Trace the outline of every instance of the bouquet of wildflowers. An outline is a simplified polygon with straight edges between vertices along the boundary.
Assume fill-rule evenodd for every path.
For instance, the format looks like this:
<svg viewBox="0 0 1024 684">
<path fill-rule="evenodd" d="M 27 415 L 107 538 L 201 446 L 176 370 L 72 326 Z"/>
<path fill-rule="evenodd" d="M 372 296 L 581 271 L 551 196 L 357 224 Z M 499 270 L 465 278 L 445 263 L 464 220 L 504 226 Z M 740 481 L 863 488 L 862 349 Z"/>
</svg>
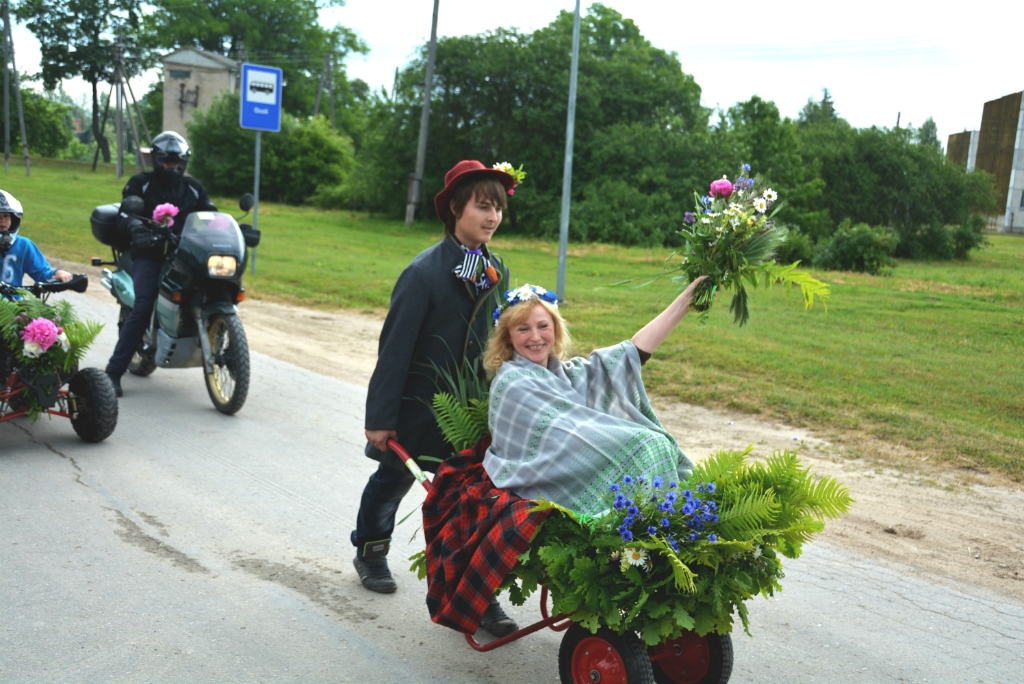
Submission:
<svg viewBox="0 0 1024 684">
<path fill-rule="evenodd" d="M 684 227 L 678 232 L 684 239 L 683 259 L 671 270 L 679 273 L 673 278 L 687 284 L 701 276 L 709 276 L 697 289 L 691 302 L 691 308 L 702 313 L 703 322 L 718 290 L 727 290 L 733 293 L 730 309 L 736 323 L 742 326 L 749 320 L 747 284 L 755 289 L 760 283 L 766 287 L 778 283 L 800 286 L 803 294 L 806 308 L 811 308 L 816 295 L 826 307 L 830 291 L 829 286 L 806 273 L 796 271 L 799 262 L 787 266 L 778 264 L 774 260 L 777 249 L 786 239 L 788 230 L 773 218 L 781 206 L 777 192 L 748 176 L 751 166 L 744 164 L 738 177 L 731 181 L 725 177 L 711 183 L 708 196 L 696 196 L 695 212 L 684 213 Z"/>
<path fill-rule="evenodd" d="M 698 464 L 688 482 L 645 481 L 642 477 L 624 477 L 622 481 L 609 483 L 607 512 L 595 518 L 579 516 L 551 502 L 539 502 L 538 509 L 556 508 L 498 591 L 508 590 L 513 603 L 520 606 L 541 582 L 551 591 L 554 613 L 564 613 L 593 631 L 605 626 L 621 634 L 627 631 L 639 633 L 646 645 L 656 645 L 692 629 L 700 635 L 731 632 L 736 614 L 749 634 L 748 614 L 744 602 L 759 594 L 768 597 L 780 590 L 783 573 L 781 557 L 798 558 L 803 544 L 824 527 L 824 518 L 836 518 L 848 511 L 852 501 L 847 490 L 831 477 L 816 479 L 791 452 L 777 453 L 763 462 L 748 461 L 746 452 L 720 452 Z"/>
<path fill-rule="evenodd" d="M 69 301 L 61 300 L 52 305 L 45 304 L 27 291 L 20 291 L 21 299 L 0 299 L 0 343 L 6 347 L 10 358 L 22 379 L 31 381 L 43 377 L 65 378 L 71 374 L 102 329 L 102 324 L 91 321 L 79 321 Z M 34 420 L 42 412 L 36 394 L 26 389 L 20 399 L 28 405 L 30 415 Z M 1 381 L 7 383 L 6 373 L 13 369 L 0 368 L 4 376 Z"/>
</svg>

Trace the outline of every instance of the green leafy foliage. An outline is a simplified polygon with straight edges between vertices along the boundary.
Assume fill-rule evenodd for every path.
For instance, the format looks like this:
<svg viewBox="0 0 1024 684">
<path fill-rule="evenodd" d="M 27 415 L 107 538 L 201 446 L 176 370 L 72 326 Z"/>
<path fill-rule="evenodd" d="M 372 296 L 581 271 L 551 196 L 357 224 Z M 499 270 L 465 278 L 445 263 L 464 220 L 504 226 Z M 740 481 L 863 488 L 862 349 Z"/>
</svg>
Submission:
<svg viewBox="0 0 1024 684">
<path fill-rule="evenodd" d="M 866 272 L 875 275 L 891 272 L 897 263 L 893 256 L 899 241 L 898 236 L 892 231 L 884 227 L 872 227 L 863 223 L 852 225 L 850 219 L 845 219 L 831 236 L 819 242 L 814 260 L 815 265 L 825 269 L 834 270 Z"/>
<path fill-rule="evenodd" d="M 320 186 L 329 187 L 343 182 L 351 172 L 354 164 L 351 140 L 333 131 L 321 115 L 304 122 L 284 113 L 280 132 L 262 136 L 261 169 L 261 197 L 286 203 L 301 203 L 309 199 Z M 239 96 L 234 93 L 219 97 L 205 112 L 197 112 L 187 126 L 190 142 L 195 151 L 189 170 L 214 194 L 237 196 L 252 190 L 252 177 L 255 158 L 255 131 L 241 129 L 238 124 Z"/>
<path fill-rule="evenodd" d="M 661 527 L 656 534 L 638 536 L 626 542 L 620 528 L 626 515 L 609 496 L 609 512 L 597 519 L 582 519 L 548 502 L 539 502 L 538 509 L 556 507 L 501 587 L 518 606 L 543 582 L 551 593 L 554 611 L 564 613 L 594 631 L 605 626 L 618 632 L 637 631 L 645 643 L 652 646 L 692 629 L 699 634 L 731 632 L 736 616 L 749 634 L 749 622 L 744 602 L 758 595 L 768 597 L 781 590 L 782 557 L 799 557 L 803 545 L 824 528 L 824 518 L 837 518 L 849 511 L 852 502 L 848 490 L 831 477 L 816 479 L 791 451 L 777 453 L 763 462 L 749 461 L 747 452 L 721 451 L 698 464 L 690 480 L 671 492 L 688 489 L 717 504 L 718 520 L 707 525 L 708 534 L 693 541 L 672 538 L 681 512 L 669 513 L 653 499 L 666 490 L 639 485 L 631 494 L 643 520 L 667 517 L 673 523 L 669 534 Z"/>
</svg>

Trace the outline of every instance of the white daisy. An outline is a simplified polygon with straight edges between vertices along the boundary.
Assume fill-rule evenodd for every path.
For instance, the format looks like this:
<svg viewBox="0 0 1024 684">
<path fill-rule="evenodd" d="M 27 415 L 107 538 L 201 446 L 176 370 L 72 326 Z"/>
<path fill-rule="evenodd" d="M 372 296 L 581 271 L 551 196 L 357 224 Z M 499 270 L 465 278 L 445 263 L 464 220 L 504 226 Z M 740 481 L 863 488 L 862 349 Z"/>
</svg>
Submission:
<svg viewBox="0 0 1024 684">
<path fill-rule="evenodd" d="M 701 222 L 705 224 L 709 224 L 711 223 L 711 219 L 707 218 L 703 218 L 702 217 Z"/>
<path fill-rule="evenodd" d="M 767 200 L 764 197 L 754 198 L 753 204 L 755 209 L 758 213 L 763 213 L 766 211 L 768 204 Z"/>
<path fill-rule="evenodd" d="M 763 198 L 767 200 L 769 203 L 777 200 L 778 195 L 773 189 L 769 188 L 763 192 Z"/>
<path fill-rule="evenodd" d="M 736 217 L 730 219 L 730 224 L 734 227 L 738 227 L 740 223 L 740 219 Z"/>
<path fill-rule="evenodd" d="M 647 561 L 647 550 L 639 547 L 628 547 L 623 550 L 623 560 L 630 565 L 637 566 L 645 565 Z"/>
<path fill-rule="evenodd" d="M 514 169 L 510 163 L 506 162 L 502 162 L 500 163 L 495 163 L 492 168 L 498 170 L 502 171 L 511 175 Z"/>
</svg>

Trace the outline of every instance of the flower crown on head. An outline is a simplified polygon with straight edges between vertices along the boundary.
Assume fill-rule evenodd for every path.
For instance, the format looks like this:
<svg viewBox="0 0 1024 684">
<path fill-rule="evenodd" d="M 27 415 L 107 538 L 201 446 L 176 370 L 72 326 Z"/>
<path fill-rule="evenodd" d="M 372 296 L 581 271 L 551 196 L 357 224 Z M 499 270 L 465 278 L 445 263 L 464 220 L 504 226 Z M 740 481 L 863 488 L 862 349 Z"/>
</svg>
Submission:
<svg viewBox="0 0 1024 684">
<path fill-rule="evenodd" d="M 517 289 L 505 291 L 505 303 L 496 308 L 493 314 L 494 325 L 497 326 L 499 318 L 503 311 L 510 307 L 532 299 L 537 299 L 551 303 L 557 310 L 558 306 L 558 295 L 539 286 L 533 286 L 527 283 Z"/>
</svg>

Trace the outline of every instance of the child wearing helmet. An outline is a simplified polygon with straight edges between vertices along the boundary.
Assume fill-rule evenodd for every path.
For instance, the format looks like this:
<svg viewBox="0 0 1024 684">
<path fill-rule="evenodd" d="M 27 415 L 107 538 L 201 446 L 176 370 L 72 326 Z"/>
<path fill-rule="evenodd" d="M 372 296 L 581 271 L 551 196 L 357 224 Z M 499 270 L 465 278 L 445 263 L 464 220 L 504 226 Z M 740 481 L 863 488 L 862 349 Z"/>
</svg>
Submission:
<svg viewBox="0 0 1024 684">
<path fill-rule="evenodd" d="M 0 189 L 0 265 L 0 281 L 17 286 L 21 286 L 26 272 L 36 283 L 56 279 L 64 283 L 73 278 L 71 274 L 61 269 L 52 268 L 38 247 L 28 238 L 18 234 L 23 214 L 22 204 L 8 192 Z"/>
</svg>

